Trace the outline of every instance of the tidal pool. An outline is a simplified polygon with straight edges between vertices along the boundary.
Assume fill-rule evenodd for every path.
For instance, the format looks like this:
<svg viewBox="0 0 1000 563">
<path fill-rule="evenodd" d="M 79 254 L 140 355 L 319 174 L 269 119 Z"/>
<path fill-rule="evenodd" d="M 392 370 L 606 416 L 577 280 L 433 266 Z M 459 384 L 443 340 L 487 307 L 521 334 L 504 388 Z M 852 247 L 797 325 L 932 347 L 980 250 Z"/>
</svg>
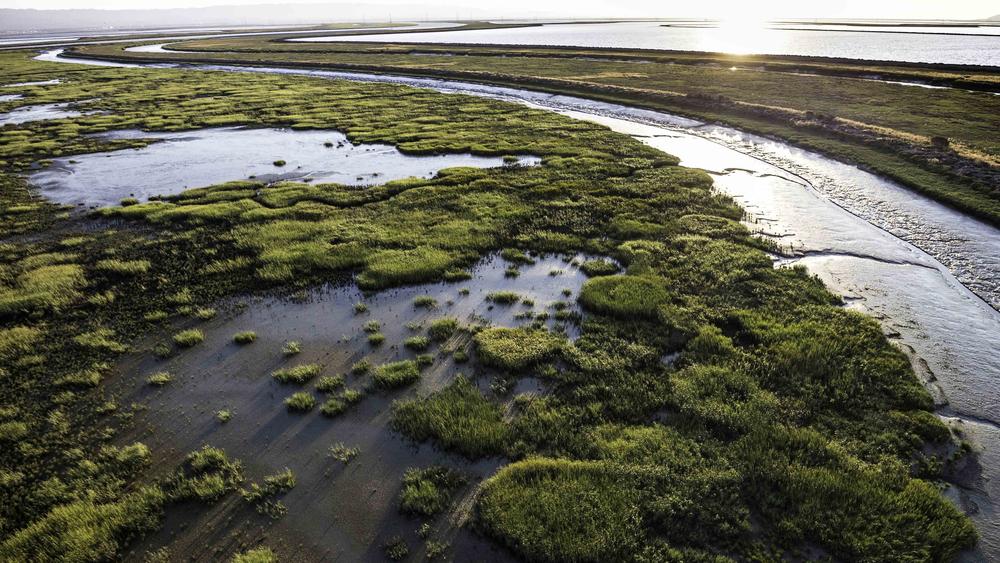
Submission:
<svg viewBox="0 0 1000 563">
<path fill-rule="evenodd" d="M 34 81 L 15 83 L 3 85 L 2 87 L 19 87 L 38 86 L 53 85 L 61 83 L 61 79 L 49 79 L 51 80 L 38 81 Z"/>
<path fill-rule="evenodd" d="M 87 113 L 71 109 L 66 109 L 74 104 L 67 102 L 65 103 L 41 104 L 20 107 L 5 113 L 0 113 L 0 126 L 9 124 L 14 125 L 30 122 L 75 117 L 85 115 Z"/>
<path fill-rule="evenodd" d="M 145 199 L 151 196 L 177 194 L 187 189 L 254 177 L 262 181 L 292 180 L 351 185 L 377 185 L 408 177 L 432 177 L 443 169 L 453 167 L 472 167 L 485 168 L 505 166 L 534 165 L 540 162 L 538 157 L 520 156 L 516 163 L 506 164 L 501 157 L 487 157 L 468 154 L 405 155 L 393 146 L 384 144 L 352 145 L 343 133 L 331 130 L 252 129 L 242 128 L 212 128 L 180 133 L 153 133 L 137 131 L 119 131 L 102 136 L 113 139 L 134 138 L 155 139 L 159 141 L 139 149 L 128 149 L 79 155 L 53 160 L 52 166 L 30 174 L 30 181 L 48 198 L 59 203 L 93 206 L 113 205 L 128 197 Z M 276 166 L 275 161 L 286 161 L 283 166 Z"/>
<path fill-rule="evenodd" d="M 109 387 L 122 404 L 143 403 L 121 443 L 140 439 L 151 447 L 155 467 L 172 468 L 190 451 L 209 443 L 242 460 L 249 479 L 258 481 L 287 467 L 293 470 L 298 484 L 282 499 L 290 510 L 268 530 L 268 536 L 289 543 L 299 560 L 382 561 L 384 541 L 397 534 L 410 539 L 422 520 L 398 514 L 398 494 L 405 469 L 443 463 L 468 473 L 471 483 L 457 495 L 468 502 L 478 481 L 492 474 L 503 461 L 495 458 L 471 463 L 460 456 L 444 453 L 429 444 L 414 444 L 389 428 L 393 401 L 431 393 L 449 384 L 459 372 L 468 375 L 486 395 L 497 389 L 495 373 L 475 362 L 470 333 L 460 332 L 425 351 L 434 356 L 434 364 L 423 371 L 420 380 L 409 388 L 387 391 L 370 388 L 361 401 L 336 418 L 326 418 L 316 408 L 305 414 L 289 413 L 281 401 L 296 391 L 309 391 L 322 403 L 324 395 L 313 390 L 316 380 L 301 386 L 279 383 L 270 375 L 276 369 L 305 364 L 323 365 L 320 376 L 346 374 L 346 388 L 360 390 L 371 387 L 371 375 L 350 375 L 351 365 L 365 358 L 375 365 L 413 358 L 418 354 L 402 346 L 408 336 L 426 335 L 430 321 L 452 316 L 462 325 L 518 326 L 531 323 L 518 314 L 549 312 L 548 328 L 576 337 L 578 329 L 554 320 L 555 303 L 565 303 L 568 310 L 579 314 L 575 299 L 585 278 L 574 261 L 581 262 L 588 256 L 539 256 L 534 264 L 521 266 L 517 278 L 505 277 L 509 263 L 494 254 L 471 269 L 473 279 L 400 288 L 365 296 L 353 284 L 317 289 L 303 299 L 258 298 L 241 307 L 231 302 L 217 306 L 224 313 L 197 326 L 205 332 L 205 342 L 162 361 L 143 351 L 125 359 Z M 169 542 L 173 556 L 199 552 L 212 533 L 254 534 L 257 526 L 240 511 L 233 520 L 218 524 L 234 514 L 232 507 L 186 515 L 187 522 L 167 518 L 164 528 L 140 542 L 137 552 Z M 509 560 L 507 554 L 479 536 L 456 528 L 448 518 L 435 519 L 435 537 L 451 542 L 456 561 Z M 511 401 L 517 392 L 544 393 L 545 382 L 529 377 L 498 392 L 502 400 Z M 486 299 L 489 291 L 514 291 L 534 304 L 499 305 Z M 328 456 L 330 448 L 337 443 L 360 450 L 358 456 L 346 465 Z M 377 320 L 386 342 L 376 348 L 368 343 L 364 325 Z M 147 375 L 167 370 L 175 379 L 161 389 L 145 385 Z M 241 346 L 233 342 L 234 333 L 255 330 L 256 342 Z M 470 364 L 457 363 L 446 350 L 464 350 L 474 357 Z M 438 302 L 434 308 L 415 308 L 414 299 L 428 294 Z M 301 343 L 301 353 L 288 357 L 281 350 L 289 340 Z M 223 408 L 233 413 L 224 425 L 215 416 Z M 358 301 L 367 304 L 367 312 L 357 314 L 353 308 Z M 170 338 L 169 331 L 147 343 Z"/>
</svg>

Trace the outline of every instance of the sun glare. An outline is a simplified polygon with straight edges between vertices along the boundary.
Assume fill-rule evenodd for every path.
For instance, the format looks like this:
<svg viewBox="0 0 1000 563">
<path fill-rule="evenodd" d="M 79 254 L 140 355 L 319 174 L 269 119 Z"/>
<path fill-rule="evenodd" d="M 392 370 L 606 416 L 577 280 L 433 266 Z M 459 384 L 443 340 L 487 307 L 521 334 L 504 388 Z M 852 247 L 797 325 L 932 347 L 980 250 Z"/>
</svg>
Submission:
<svg viewBox="0 0 1000 563">
<path fill-rule="evenodd" d="M 710 40 L 714 45 L 710 50 L 735 54 L 744 54 L 764 52 L 773 40 L 773 35 L 768 28 L 768 21 L 763 17 L 742 15 L 721 20 L 718 25 L 716 32 Z"/>
</svg>

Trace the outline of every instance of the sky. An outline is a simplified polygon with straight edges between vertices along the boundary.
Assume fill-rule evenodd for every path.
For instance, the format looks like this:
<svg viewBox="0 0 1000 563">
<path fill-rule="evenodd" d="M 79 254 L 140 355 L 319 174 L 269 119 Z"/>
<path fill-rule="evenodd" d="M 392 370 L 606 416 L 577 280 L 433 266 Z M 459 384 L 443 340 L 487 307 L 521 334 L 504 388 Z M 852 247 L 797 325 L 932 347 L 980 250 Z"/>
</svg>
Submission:
<svg viewBox="0 0 1000 563">
<path fill-rule="evenodd" d="M 543 6 L 546 13 L 559 13 L 569 17 L 599 17 L 610 16 L 633 17 L 688 17 L 729 18 L 750 17 L 756 19 L 779 18 L 883 18 L 906 19 L 978 19 L 1000 14 L 1000 3 L 996 0 L 828 0 L 822 2 L 807 2 L 800 0 L 702 0 L 696 2 L 673 2 L 661 0 L 549 0 L 540 4 L 537 0 L 505 0 L 497 3 L 478 4 L 476 8 L 489 10 L 496 17 L 530 16 Z M 271 3 L 278 4 L 282 2 L 262 0 L 121 0 L 0 0 L 0 8 L 65 9 L 69 8 L 128 9 L 177 8 Z M 433 18 L 453 13 L 462 2 L 454 0 L 356 0 L 352 4 L 370 6 L 374 9 L 389 5 L 426 8 Z M 295 3 L 335 3 L 341 0 L 295 0 Z"/>
</svg>

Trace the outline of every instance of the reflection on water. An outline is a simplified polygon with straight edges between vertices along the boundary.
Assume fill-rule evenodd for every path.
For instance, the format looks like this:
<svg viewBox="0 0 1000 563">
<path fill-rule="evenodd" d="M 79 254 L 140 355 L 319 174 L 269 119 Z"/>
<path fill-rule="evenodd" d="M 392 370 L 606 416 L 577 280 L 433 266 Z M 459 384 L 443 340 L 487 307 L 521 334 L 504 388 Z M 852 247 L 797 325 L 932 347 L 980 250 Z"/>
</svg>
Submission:
<svg viewBox="0 0 1000 563">
<path fill-rule="evenodd" d="M 738 17 L 719 22 L 715 33 L 704 33 L 698 51 L 729 53 L 734 54 L 747 54 L 767 52 L 779 52 L 788 48 L 786 36 L 769 32 L 766 20 L 749 17 Z"/>
<path fill-rule="evenodd" d="M 616 23 L 566 24 L 507 29 L 469 30 L 319 38 L 301 38 L 297 41 L 358 41 L 381 42 L 496 44 L 511 45 L 545 45 L 697 51 L 718 51 L 748 54 L 803 55 L 860 59 L 1000 66 L 1000 36 L 958 35 L 908 33 L 876 33 L 864 31 L 841 31 L 818 28 L 802 29 L 783 29 L 770 26 L 725 23 L 721 26 L 693 27 L 664 26 L 663 22 L 618 22 Z"/>
<path fill-rule="evenodd" d="M 215 128 L 179 133 L 152 133 L 137 131 L 121 131 L 103 136 L 107 138 L 152 138 L 160 141 L 143 148 L 77 155 L 54 160 L 52 165 L 31 175 L 30 180 L 48 198 L 60 203 L 104 206 L 116 204 L 125 197 L 147 198 L 156 195 L 172 195 L 187 189 L 254 177 L 262 181 L 291 180 L 350 185 L 377 185 L 408 177 L 432 177 L 443 168 L 466 166 L 484 168 L 504 166 L 503 158 L 477 156 L 469 154 L 405 155 L 391 145 L 379 144 L 352 145 L 341 132 L 317 130 Z M 535 165 L 539 158 L 520 156 L 517 165 Z"/>
</svg>

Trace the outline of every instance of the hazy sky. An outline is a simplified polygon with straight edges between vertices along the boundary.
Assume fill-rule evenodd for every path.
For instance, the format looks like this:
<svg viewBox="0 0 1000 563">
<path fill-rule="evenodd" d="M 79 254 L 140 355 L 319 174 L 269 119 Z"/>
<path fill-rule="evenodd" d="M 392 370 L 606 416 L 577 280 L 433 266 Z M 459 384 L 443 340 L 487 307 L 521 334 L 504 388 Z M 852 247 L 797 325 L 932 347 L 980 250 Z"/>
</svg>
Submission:
<svg viewBox="0 0 1000 563">
<path fill-rule="evenodd" d="M 796 18 L 842 17 L 865 18 L 978 19 L 1000 14 L 1000 3 L 996 0 L 829 0 L 814 3 L 798 0 L 701 0 L 694 2 L 677 3 L 661 0 L 550 0 L 540 3 L 536 0 L 505 0 L 497 3 L 475 4 L 477 8 L 496 12 L 496 16 L 515 17 L 519 15 L 530 15 L 541 8 L 549 13 L 558 12 L 567 16 L 596 17 L 616 15 L 634 17 L 644 16 L 655 17 L 752 17 L 759 19 L 775 17 Z M 243 4 L 283 3 L 278 1 L 256 0 L 147 0 L 140 2 L 133 0 L 0 0 L 0 7 L 9 8 L 63 9 L 68 8 L 133 9 L 192 7 Z M 365 5 L 374 8 L 390 5 L 413 7 L 426 6 L 430 13 L 452 11 L 463 2 L 451 0 L 363 0 L 353 2 L 356 6 Z M 334 3 L 345 0 L 295 0 L 295 3 Z"/>
</svg>

